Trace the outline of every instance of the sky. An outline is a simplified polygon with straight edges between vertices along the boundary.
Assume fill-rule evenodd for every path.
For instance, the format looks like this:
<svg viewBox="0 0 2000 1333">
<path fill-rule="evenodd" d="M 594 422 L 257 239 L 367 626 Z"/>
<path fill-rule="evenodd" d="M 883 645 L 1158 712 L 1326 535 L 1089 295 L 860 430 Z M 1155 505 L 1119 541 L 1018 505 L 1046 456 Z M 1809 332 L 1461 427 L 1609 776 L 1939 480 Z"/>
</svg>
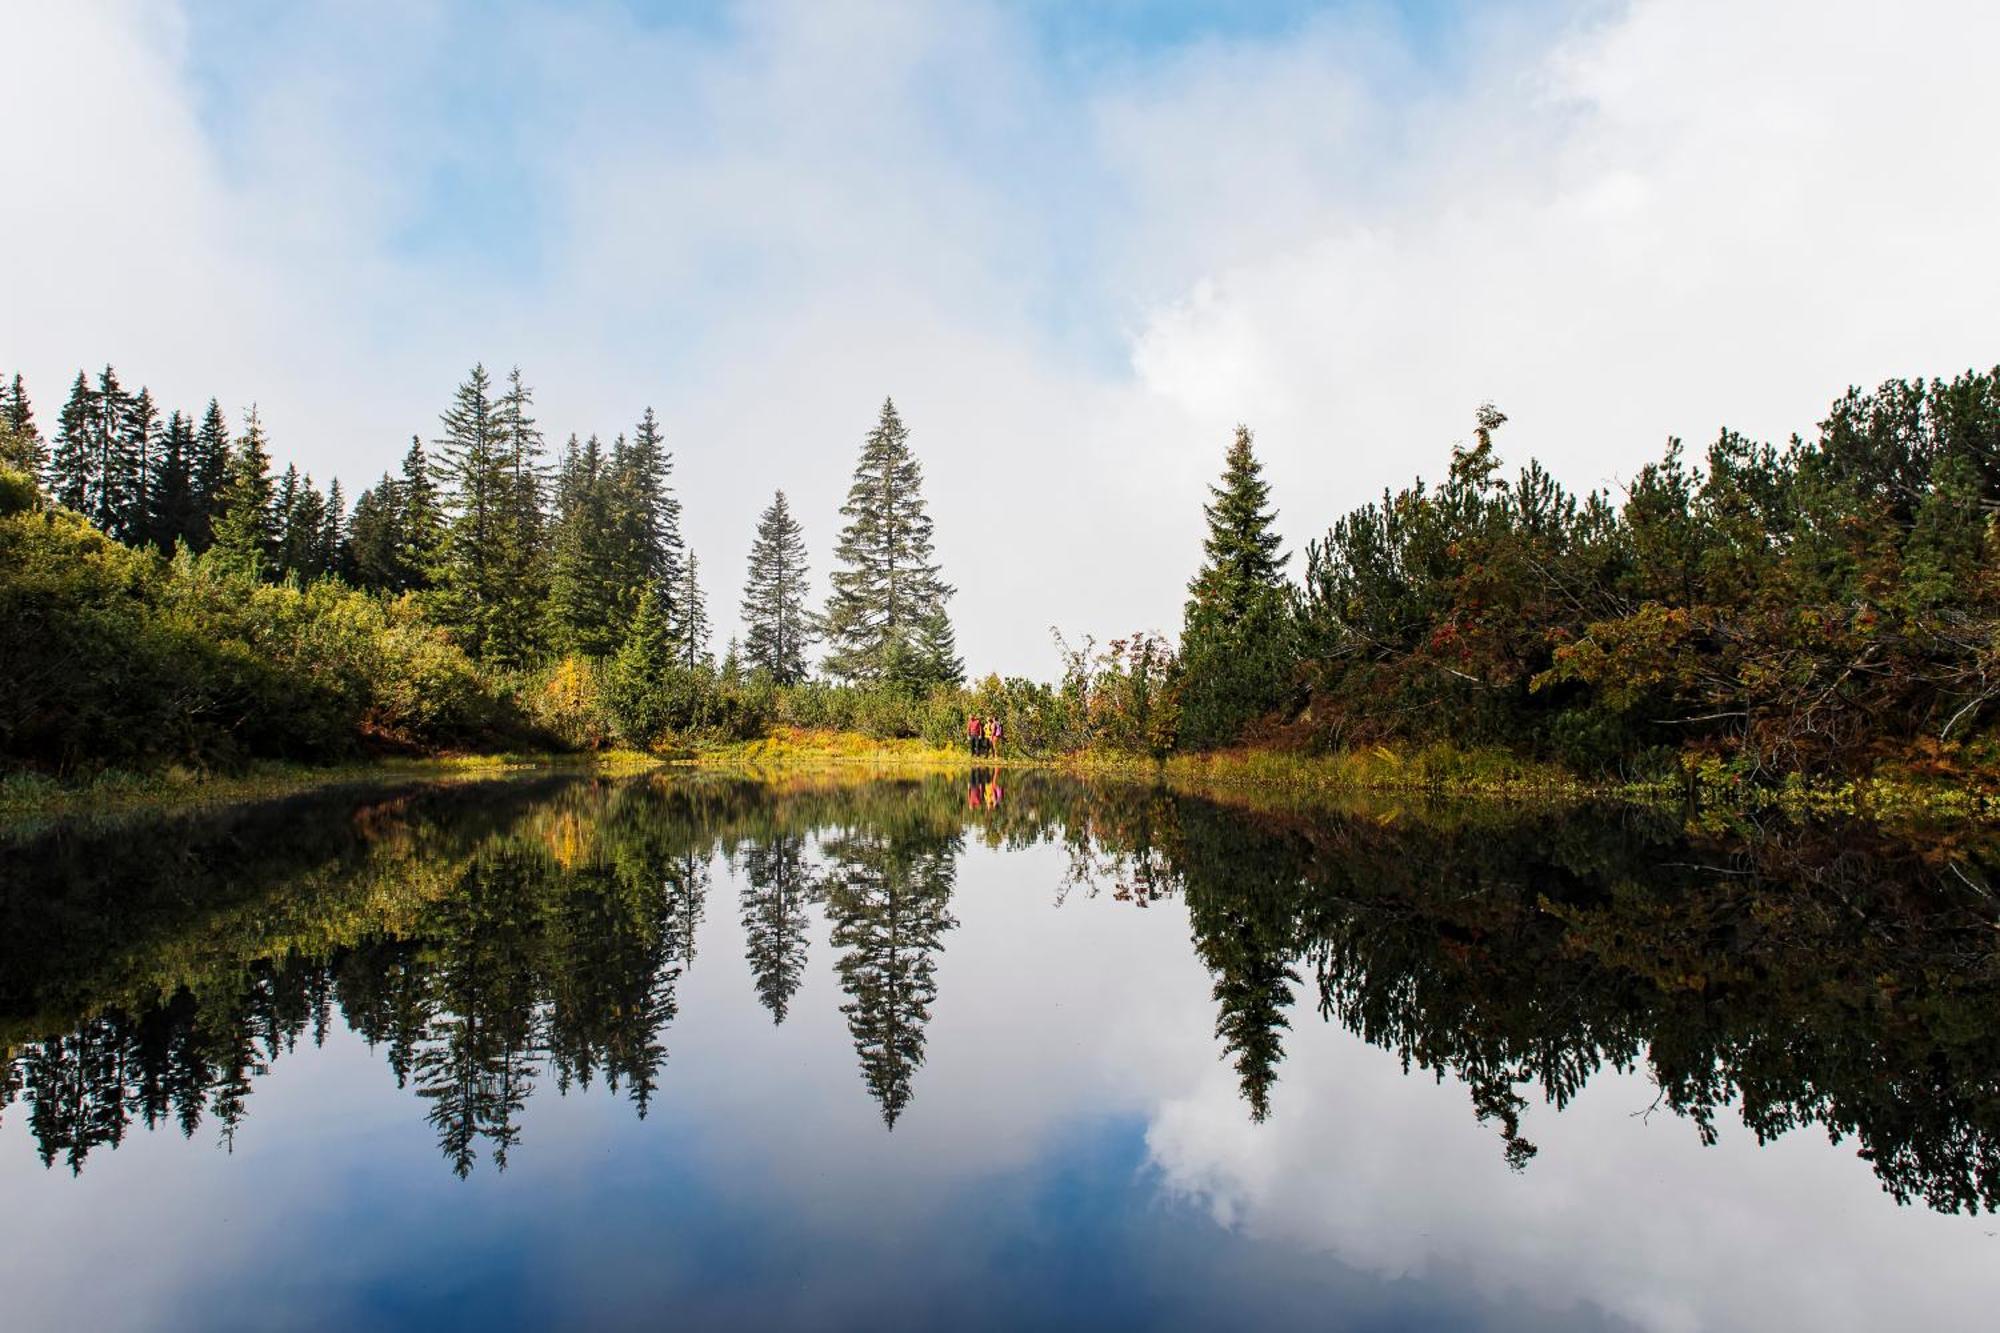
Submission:
<svg viewBox="0 0 2000 1333">
<path fill-rule="evenodd" d="M 243 0 L 0 0 L 8 180 L 0 207 L 0 370 L 23 372 L 46 424 L 79 367 L 110 364 L 169 406 L 259 407 L 278 457 L 355 493 L 425 436 L 472 363 L 523 369 L 549 437 L 628 430 L 648 404 L 662 417 L 720 643 L 731 634 L 755 517 L 781 486 L 803 522 L 822 591 L 856 450 L 891 395 L 922 459 L 961 648 L 973 673 L 1053 675 L 1052 626 L 1074 638 L 1176 628 L 1202 533 L 1201 505 L 1236 423 L 1253 428 L 1293 558 L 1348 508 L 1442 468 L 1487 399 L 1509 414 L 1498 444 L 1513 464 L 1537 456 L 1573 488 L 1617 487 L 1674 435 L 1702 445 L 1725 425 L 1768 439 L 1809 431 L 1840 391 L 1895 376 L 1949 375 L 2000 361 L 1999 174 L 1990 169 L 2000 8 L 1972 0 L 1540 0 L 1199 4 L 1189 0 L 760 0 L 756 3 L 379 0 L 277 7 Z"/>
</svg>

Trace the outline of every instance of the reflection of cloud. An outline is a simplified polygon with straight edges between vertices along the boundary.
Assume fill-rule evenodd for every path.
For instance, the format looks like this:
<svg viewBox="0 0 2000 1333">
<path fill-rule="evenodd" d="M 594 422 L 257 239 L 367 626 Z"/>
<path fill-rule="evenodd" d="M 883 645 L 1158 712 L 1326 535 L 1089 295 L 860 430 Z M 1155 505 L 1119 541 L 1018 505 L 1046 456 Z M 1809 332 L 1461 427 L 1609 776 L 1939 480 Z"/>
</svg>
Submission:
<svg viewBox="0 0 2000 1333">
<path fill-rule="evenodd" d="M 1536 1103 L 1523 1129 L 1543 1150 L 1520 1175 L 1505 1168 L 1498 1134 L 1475 1122 L 1464 1084 L 1402 1071 L 1394 1055 L 1312 1020 L 1296 1022 L 1270 1121 L 1251 1127 L 1228 1071 L 1215 1071 L 1191 1094 L 1166 1100 L 1149 1132 L 1149 1147 L 1170 1192 L 1203 1201 L 1219 1222 L 1260 1239 L 1319 1247 L 1344 1263 L 1389 1275 L 1462 1277 L 1490 1297 L 1519 1292 L 1558 1309 L 1588 1303 L 1655 1329 L 1973 1327 L 1987 1319 L 2000 1290 L 1989 1223 L 1897 1206 L 1849 1146 L 1832 1147 L 1815 1130 L 1797 1131 L 1763 1148 L 1725 1114 L 1718 1146 L 1702 1148 L 1693 1126 L 1664 1110 L 1644 1119 L 1656 1091 L 1644 1075 L 1603 1070 L 1562 1113 Z"/>
</svg>

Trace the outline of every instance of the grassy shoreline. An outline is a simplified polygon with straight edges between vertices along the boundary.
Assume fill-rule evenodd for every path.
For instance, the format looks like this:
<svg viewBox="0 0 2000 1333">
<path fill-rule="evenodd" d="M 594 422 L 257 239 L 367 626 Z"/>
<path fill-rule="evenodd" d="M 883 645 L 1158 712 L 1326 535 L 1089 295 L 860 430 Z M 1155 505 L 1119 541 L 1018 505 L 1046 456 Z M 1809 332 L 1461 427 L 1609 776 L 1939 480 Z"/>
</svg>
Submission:
<svg viewBox="0 0 2000 1333">
<path fill-rule="evenodd" d="M 236 775 L 110 773 L 77 785 L 25 774 L 0 777 L 0 821 L 189 807 L 271 799 L 349 784 L 483 781 L 536 772 L 586 771 L 616 775 L 664 768 L 768 775 L 839 769 L 863 775 L 1000 769 L 1156 781 L 1188 793 L 1267 805 L 1300 807 L 1356 794 L 1455 799 L 1531 800 L 1540 803 L 1599 802 L 1685 808 L 1712 822 L 1746 818 L 1766 812 L 1793 817 L 1846 817 L 1910 823 L 2000 823 L 2000 791 L 1956 778 L 1917 779 L 1899 775 L 1750 785 L 1718 773 L 1694 769 L 1680 781 L 1591 781 L 1549 764 L 1494 751 L 1432 746 L 1410 752 L 1379 747 L 1324 755 L 1257 746 L 1165 757 L 1088 750 L 1049 755 L 974 758 L 961 747 L 937 747 L 915 739 L 880 739 L 849 731 L 779 728 L 758 740 L 697 745 L 655 752 L 512 753 L 378 759 L 334 766 L 264 763 Z"/>
<path fill-rule="evenodd" d="M 105 773 L 83 783 L 65 783 L 38 775 L 12 774 L 0 778 L 0 821 L 197 807 L 286 797 L 338 786 L 400 781 L 449 782 L 485 781 L 543 771 L 638 772 L 660 767 L 663 759 L 636 751 L 617 750 L 592 753 L 509 753 L 377 758 L 329 766 L 262 761 L 237 774 L 208 774 L 174 770 L 155 774 Z"/>
</svg>

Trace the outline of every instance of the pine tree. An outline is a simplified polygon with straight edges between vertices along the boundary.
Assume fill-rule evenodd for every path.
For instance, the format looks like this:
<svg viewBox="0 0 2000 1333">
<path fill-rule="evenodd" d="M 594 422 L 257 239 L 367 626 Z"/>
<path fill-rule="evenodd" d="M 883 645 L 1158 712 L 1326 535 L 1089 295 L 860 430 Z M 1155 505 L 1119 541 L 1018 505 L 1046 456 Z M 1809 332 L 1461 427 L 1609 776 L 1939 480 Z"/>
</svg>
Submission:
<svg viewBox="0 0 2000 1333">
<path fill-rule="evenodd" d="M 153 472 L 156 468 L 160 429 L 159 413 L 150 393 L 143 385 L 137 394 L 127 398 L 120 426 L 121 440 L 119 452 L 128 473 L 121 486 L 123 511 L 116 535 L 123 541 L 133 544 L 149 541 L 153 534 L 150 502 Z"/>
<path fill-rule="evenodd" d="M 671 619 L 678 619 L 677 597 L 683 574 L 684 549 L 680 529 L 681 506 L 670 485 L 673 462 L 652 407 L 646 408 L 629 444 L 621 436 L 614 446 L 612 458 L 615 563 L 627 618 L 631 615 L 642 588 L 650 587 Z"/>
<path fill-rule="evenodd" d="M 398 482 L 386 471 L 374 486 L 366 489 L 357 497 L 348 527 L 347 546 L 348 575 L 358 587 L 395 593 L 407 591 L 410 586 L 401 563 L 401 511 Z"/>
<path fill-rule="evenodd" d="M 565 450 L 556 481 L 556 519 L 550 542 L 547 615 L 552 642 L 561 651 L 603 656 L 618 648 L 623 617 L 618 582 L 617 535 L 610 522 L 613 508 L 612 479 L 606 474 L 599 439 L 594 435 L 581 447 L 572 435 Z"/>
<path fill-rule="evenodd" d="M 254 404 L 246 414 L 244 429 L 234 443 L 212 546 L 224 564 L 256 574 L 271 568 L 276 534 L 269 452 L 261 422 Z"/>
<path fill-rule="evenodd" d="M 48 474 L 49 491 L 57 502 L 80 514 L 88 514 L 92 485 L 92 441 L 97 437 L 99 409 L 95 392 L 86 373 L 80 370 L 59 416 Z"/>
<path fill-rule="evenodd" d="M 7 386 L 0 390 L 0 463 L 21 470 L 39 479 L 48 466 L 47 449 L 35 422 L 33 410 L 20 373 L 15 373 Z"/>
<path fill-rule="evenodd" d="M 1269 488 L 1253 451 L 1251 431 L 1239 425 L 1227 454 L 1222 482 L 1210 488 L 1211 501 L 1203 508 L 1208 522 L 1204 564 L 1191 583 L 1181 641 L 1183 739 L 1200 746 L 1232 741 L 1249 722 L 1277 707 L 1292 694 L 1295 657 L 1289 600 L 1282 571 L 1287 560 L 1269 503 Z"/>
<path fill-rule="evenodd" d="M 510 371 L 506 388 L 494 405 L 504 451 L 504 489 L 499 501 L 497 607 L 488 651 L 498 659 L 518 663 L 531 659 L 541 648 L 542 609 L 547 596 L 544 500 L 545 489 L 544 440 L 532 414 L 532 395 L 517 366 Z"/>
<path fill-rule="evenodd" d="M 795 684 L 807 678 L 808 666 L 805 655 L 817 631 L 808 607 L 809 575 L 802 527 L 791 514 L 785 494 L 780 489 L 760 519 L 751 551 L 741 610 L 746 629 L 744 653 L 752 670 L 763 670 L 779 685 Z"/>
<path fill-rule="evenodd" d="M 345 499 L 340 481 L 336 478 L 331 482 L 325 497 L 324 518 L 320 540 L 319 561 L 324 575 L 346 580 L 352 577 L 347 542 L 347 516 Z"/>
<path fill-rule="evenodd" d="M 698 582 L 698 561 L 694 551 L 688 550 L 675 603 L 673 627 L 678 664 L 690 670 L 709 664 L 708 645 L 711 629 L 706 610 L 705 598 Z"/>
<path fill-rule="evenodd" d="M 402 465 L 396 493 L 397 534 L 396 539 L 399 575 L 403 581 L 395 591 L 413 591 L 435 587 L 439 568 L 444 562 L 447 537 L 446 516 L 421 439 L 413 435 Z"/>
<path fill-rule="evenodd" d="M 744 865 L 747 883 L 739 898 L 748 960 L 759 999 L 771 1014 L 774 1024 L 781 1024 L 802 981 L 807 958 L 810 905 L 820 897 L 818 881 L 806 859 L 804 839 L 798 834 L 778 833 L 768 842 L 752 845 L 745 854 Z"/>
<path fill-rule="evenodd" d="M 642 746 L 652 741 L 665 726 L 666 716 L 661 686 L 665 672 L 675 664 L 678 646 L 671 621 L 662 602 L 651 588 L 641 591 L 638 608 L 626 637 L 604 673 L 605 702 L 623 737 L 633 743 Z"/>
<path fill-rule="evenodd" d="M 212 398 L 204 413 L 195 438 L 193 473 L 193 487 L 196 515 L 187 532 L 189 543 L 197 551 L 206 550 L 213 543 L 215 523 L 221 515 L 224 495 L 230 474 L 231 442 L 224 415 L 217 401 Z"/>
<path fill-rule="evenodd" d="M 832 574 L 833 588 L 825 618 L 825 633 L 831 648 L 825 664 L 830 673 L 851 681 L 901 683 L 918 689 L 932 683 L 955 683 L 964 677 L 945 606 L 955 590 L 943 582 L 932 552 L 933 527 L 921 493 L 921 467 L 908 446 L 908 432 L 887 399 L 877 426 L 866 439 L 842 515 L 847 519 L 835 553 L 843 566 Z"/>
<path fill-rule="evenodd" d="M 185 541 L 192 547 L 202 519 L 196 489 L 197 441 L 193 422 L 178 409 L 170 414 L 161 436 L 158 459 L 152 473 L 149 503 L 149 539 L 162 552 L 170 555 L 178 544 Z"/>
<path fill-rule="evenodd" d="M 482 365 L 475 365 L 442 418 L 433 470 L 448 518 L 442 563 L 437 576 L 439 615 L 474 655 L 482 655 L 490 643 L 504 638 L 506 558 L 503 549 L 507 513 L 513 502 L 505 424 L 493 400 L 491 379 Z"/>
<path fill-rule="evenodd" d="M 133 398 L 122 389 L 112 368 L 107 365 L 94 388 L 86 375 L 80 371 L 61 417 L 49 476 L 55 498 L 113 537 L 126 540 L 140 512 L 144 495 L 142 455 L 134 451 Z"/>
</svg>

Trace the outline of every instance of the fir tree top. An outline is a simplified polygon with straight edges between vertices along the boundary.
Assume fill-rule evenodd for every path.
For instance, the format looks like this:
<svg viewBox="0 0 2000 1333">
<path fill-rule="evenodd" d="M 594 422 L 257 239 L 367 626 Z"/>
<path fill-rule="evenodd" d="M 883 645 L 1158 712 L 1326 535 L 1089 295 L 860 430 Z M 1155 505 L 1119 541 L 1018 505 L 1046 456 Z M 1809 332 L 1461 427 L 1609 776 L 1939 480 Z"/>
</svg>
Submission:
<svg viewBox="0 0 2000 1333">
<path fill-rule="evenodd" d="M 1211 501 L 1203 507 L 1209 527 L 1204 543 L 1205 563 L 1190 585 L 1189 617 L 1212 612 L 1228 623 L 1240 619 L 1259 595 L 1282 587 L 1282 570 L 1287 561 L 1279 535 L 1272 530 L 1277 513 L 1269 508 L 1269 488 L 1252 448 L 1252 431 L 1239 425 L 1228 451 L 1221 483 L 1210 487 Z"/>
</svg>

